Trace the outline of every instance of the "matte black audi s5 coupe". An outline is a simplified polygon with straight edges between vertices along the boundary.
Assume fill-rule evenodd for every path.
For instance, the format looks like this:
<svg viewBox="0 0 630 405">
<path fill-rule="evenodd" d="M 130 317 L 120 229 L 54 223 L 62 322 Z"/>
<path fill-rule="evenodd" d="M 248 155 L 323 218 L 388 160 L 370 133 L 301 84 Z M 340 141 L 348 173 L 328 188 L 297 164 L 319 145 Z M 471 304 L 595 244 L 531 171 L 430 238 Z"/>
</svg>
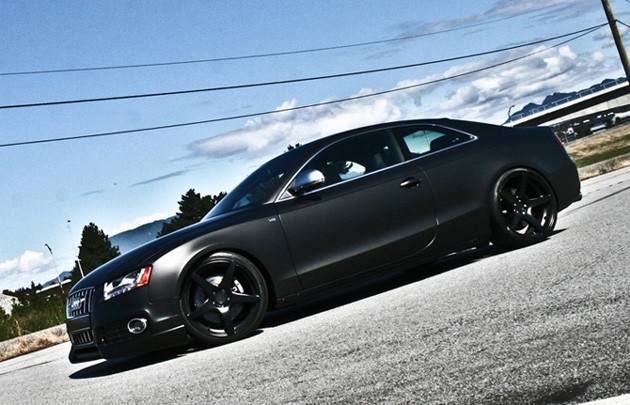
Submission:
<svg viewBox="0 0 630 405">
<path fill-rule="evenodd" d="M 322 292 L 359 282 L 367 276 L 430 262 L 443 255 L 492 242 L 505 249 L 519 248 L 545 240 L 553 232 L 558 212 L 581 198 L 577 170 L 558 138 L 548 127 L 512 128 L 458 120 L 438 119 L 393 122 L 357 129 L 326 137 L 288 151 L 258 168 L 213 208 L 201 222 L 152 241 L 99 267 L 76 284 L 67 298 L 67 330 L 72 344 L 69 357 L 71 362 L 132 355 L 188 343 L 190 338 L 209 345 L 227 343 L 249 335 L 258 328 L 267 310 L 295 303 Z"/>
</svg>

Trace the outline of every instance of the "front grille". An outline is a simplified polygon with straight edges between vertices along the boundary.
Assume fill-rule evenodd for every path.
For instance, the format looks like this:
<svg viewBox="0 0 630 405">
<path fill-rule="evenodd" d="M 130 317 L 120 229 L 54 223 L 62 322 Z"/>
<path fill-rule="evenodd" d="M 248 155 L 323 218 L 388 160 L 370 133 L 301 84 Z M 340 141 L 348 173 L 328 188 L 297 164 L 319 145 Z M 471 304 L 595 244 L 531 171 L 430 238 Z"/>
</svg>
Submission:
<svg viewBox="0 0 630 405">
<path fill-rule="evenodd" d="M 92 299 L 94 290 L 95 289 L 91 288 L 80 290 L 75 292 L 70 295 L 67 300 L 66 311 L 66 315 L 67 319 L 69 319 L 87 315 L 91 312 L 92 306 Z"/>
<path fill-rule="evenodd" d="M 69 335 L 71 343 L 74 345 L 81 345 L 90 344 L 94 342 L 94 340 L 93 335 L 91 330 L 86 330 L 84 331 L 76 332 Z"/>
</svg>

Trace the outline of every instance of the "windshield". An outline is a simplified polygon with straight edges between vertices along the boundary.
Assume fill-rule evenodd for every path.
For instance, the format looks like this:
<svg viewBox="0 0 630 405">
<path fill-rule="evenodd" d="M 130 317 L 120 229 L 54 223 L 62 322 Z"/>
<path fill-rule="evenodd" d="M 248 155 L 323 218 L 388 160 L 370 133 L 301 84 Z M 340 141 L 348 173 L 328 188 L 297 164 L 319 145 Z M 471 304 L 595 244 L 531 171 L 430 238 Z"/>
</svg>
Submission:
<svg viewBox="0 0 630 405">
<path fill-rule="evenodd" d="M 295 160 L 293 153 L 288 152 L 266 163 L 250 175 L 216 205 L 203 219 L 211 218 L 234 210 L 250 206 L 263 204 L 270 197 L 271 193 L 275 190 L 285 174 L 288 172 Z"/>
</svg>

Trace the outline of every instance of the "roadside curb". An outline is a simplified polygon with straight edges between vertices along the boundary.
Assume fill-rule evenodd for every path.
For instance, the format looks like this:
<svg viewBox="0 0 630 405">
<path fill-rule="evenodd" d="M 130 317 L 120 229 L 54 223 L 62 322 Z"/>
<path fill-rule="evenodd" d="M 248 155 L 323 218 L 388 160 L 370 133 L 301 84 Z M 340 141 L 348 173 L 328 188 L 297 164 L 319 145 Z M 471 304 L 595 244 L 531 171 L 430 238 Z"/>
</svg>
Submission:
<svg viewBox="0 0 630 405">
<path fill-rule="evenodd" d="M 62 324 L 47 329 L 0 342 L 0 361 L 4 360 L 47 347 L 64 342 L 68 340 L 66 325 Z"/>
<path fill-rule="evenodd" d="M 593 177 L 613 171 L 630 165 L 630 153 L 629 153 L 591 165 L 580 168 L 578 170 L 580 180 L 584 180 Z"/>
</svg>

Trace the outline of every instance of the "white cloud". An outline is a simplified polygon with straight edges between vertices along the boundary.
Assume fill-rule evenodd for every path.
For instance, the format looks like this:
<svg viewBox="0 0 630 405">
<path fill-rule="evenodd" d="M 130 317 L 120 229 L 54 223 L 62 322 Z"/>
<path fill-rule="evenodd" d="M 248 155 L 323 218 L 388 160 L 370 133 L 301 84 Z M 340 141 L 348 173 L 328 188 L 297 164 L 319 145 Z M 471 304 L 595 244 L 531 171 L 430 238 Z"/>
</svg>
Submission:
<svg viewBox="0 0 630 405">
<path fill-rule="evenodd" d="M 128 230 L 134 229 L 142 225 L 150 223 L 155 221 L 164 219 L 169 217 L 169 215 L 160 212 L 156 213 L 150 215 L 137 218 L 130 222 L 126 222 L 122 224 L 117 228 L 112 231 L 110 236 L 112 236 L 124 232 Z"/>
<path fill-rule="evenodd" d="M 41 252 L 27 251 L 20 256 L 0 263 L 0 279 L 2 283 L 0 290 L 6 289 L 13 289 L 30 286 L 31 280 L 37 284 L 46 281 L 51 278 L 56 274 L 53 263 L 52 257 L 48 254 Z"/>
<path fill-rule="evenodd" d="M 502 118 L 510 105 L 515 104 L 522 107 L 527 102 L 540 102 L 543 97 L 554 92 L 566 92 L 578 89 L 582 86 L 595 84 L 584 78 L 599 77 L 613 70 L 604 63 L 601 53 L 578 55 L 568 46 L 546 50 L 517 63 L 481 72 L 467 77 L 467 81 L 447 94 L 446 99 L 440 103 L 438 109 L 465 119 L 494 121 Z M 489 65 L 498 62 L 493 60 Z M 539 47 L 536 51 L 544 49 Z"/>
<path fill-rule="evenodd" d="M 277 155 L 290 144 L 303 143 L 347 129 L 378 122 L 398 119 L 402 116 L 400 109 L 383 98 L 374 98 L 339 104 L 321 106 L 303 110 L 285 112 L 260 117 L 250 120 L 240 129 L 199 141 L 191 145 L 192 149 L 197 153 L 217 158 L 221 158 L 238 155 L 249 159 L 261 156 L 276 150 Z M 281 104 L 278 110 L 296 107 L 297 99 Z M 357 96 L 372 91 L 368 89 L 361 89 Z"/>
<path fill-rule="evenodd" d="M 54 250 L 54 260 L 48 251 L 38 252 L 26 250 L 23 254 L 18 257 L 0 263 L 0 291 L 7 289 L 14 290 L 23 287 L 29 287 L 33 281 L 36 284 L 42 284 L 56 278 L 59 273 L 72 270 L 74 266 L 74 255 L 72 251 Z"/>
<path fill-rule="evenodd" d="M 577 54 L 566 44 L 562 47 L 545 50 L 541 47 L 535 50 L 541 52 L 527 58 L 486 70 L 481 70 L 522 54 L 515 51 L 510 55 L 500 55 L 494 60 L 482 60 L 453 66 L 441 73 L 418 78 L 401 79 L 394 88 L 421 85 L 414 88 L 346 102 L 284 112 L 248 120 L 242 128 L 195 142 L 190 147 L 197 154 L 215 158 L 236 157 L 244 159 L 252 159 L 281 153 L 289 144 L 304 143 L 317 138 L 349 129 L 381 122 L 427 117 L 446 117 L 503 123 L 509 106 L 514 104 L 519 108 L 530 102 L 540 102 L 544 96 L 557 91 L 571 91 L 593 84 L 590 78 L 612 75 L 618 67 L 608 65 L 600 52 L 589 54 Z M 300 103 L 295 99 L 279 105 L 278 110 L 297 107 Z M 371 94 L 379 90 L 362 88 L 353 97 Z"/>
<path fill-rule="evenodd" d="M 532 0 L 525 2 L 516 2 L 512 0 L 500 0 L 488 11 L 482 15 L 491 16 L 504 16 L 523 15 L 521 14 L 552 8 L 558 6 L 565 6 L 571 3 L 575 7 L 579 5 L 580 0 Z"/>
<path fill-rule="evenodd" d="M 19 258 L 15 258 L 6 261 L 2 263 L 0 263 L 0 277 L 2 277 L 6 274 L 16 271 L 17 271 L 19 262 Z"/>
<path fill-rule="evenodd" d="M 427 23 L 423 21 L 408 21 L 400 24 L 395 27 L 401 37 L 405 37 L 438 32 L 442 30 L 451 30 L 455 27 L 475 26 L 490 21 L 521 17 L 532 13 L 534 23 L 548 22 L 550 20 L 554 21 L 560 18 L 565 18 L 569 15 L 576 17 L 601 9 L 601 5 L 595 4 L 581 0 L 533 0 L 527 1 L 499 0 L 490 8 L 482 12 L 461 17 Z"/>
<path fill-rule="evenodd" d="M 50 265 L 52 258 L 41 252 L 25 251 L 22 255 L 16 258 L 0 263 L 0 276 L 10 273 L 38 273 L 44 270 L 44 266 Z"/>
<path fill-rule="evenodd" d="M 601 47 L 605 49 L 612 48 L 616 46 L 611 32 L 608 27 L 598 31 L 593 37 L 594 41 L 602 43 Z M 630 28 L 617 24 L 620 34 L 622 38 L 622 41 L 627 42 L 630 38 Z"/>
</svg>

